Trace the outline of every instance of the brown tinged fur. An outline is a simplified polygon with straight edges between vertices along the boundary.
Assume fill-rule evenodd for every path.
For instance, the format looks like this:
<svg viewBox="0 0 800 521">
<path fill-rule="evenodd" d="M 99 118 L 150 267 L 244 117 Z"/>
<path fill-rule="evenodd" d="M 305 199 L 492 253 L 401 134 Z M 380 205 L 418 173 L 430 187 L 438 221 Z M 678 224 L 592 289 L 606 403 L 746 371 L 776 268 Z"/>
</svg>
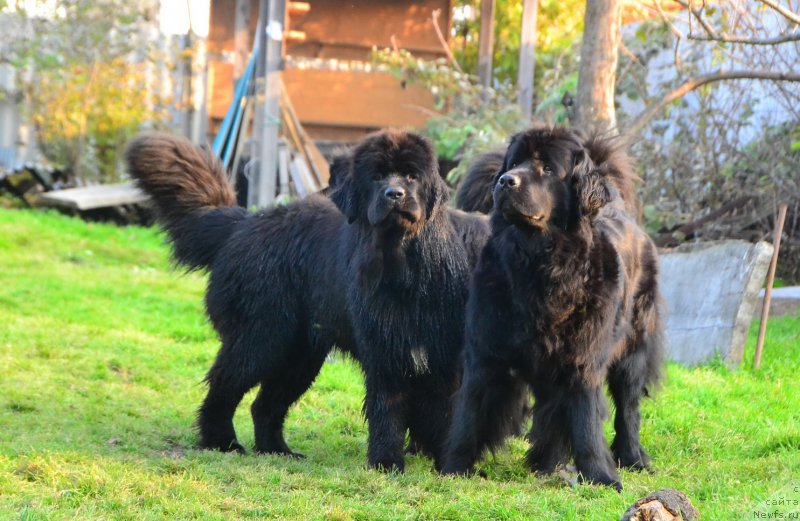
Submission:
<svg viewBox="0 0 800 521">
<path fill-rule="evenodd" d="M 633 215 L 638 215 L 635 185 L 641 181 L 635 171 L 633 159 L 626 151 L 626 142 L 620 137 L 594 134 L 584 139 L 584 146 L 590 158 L 596 167 L 595 171 L 611 181 L 614 186 L 619 192 L 622 199 L 625 203 L 627 210 Z"/>
<path fill-rule="evenodd" d="M 236 195 L 225 171 L 220 163 L 210 150 L 196 147 L 186 139 L 160 132 L 140 134 L 128 143 L 125 154 L 130 176 L 136 180 L 137 185 L 153 199 L 160 217 L 167 222 L 179 219 L 196 210 L 206 207 L 236 207 Z"/>
<path fill-rule="evenodd" d="M 172 247 L 172 257 L 178 263 L 191 270 L 210 267 L 221 248 L 225 244 L 238 223 L 249 217 L 244 209 L 237 206 L 235 193 L 226 173 L 216 157 L 209 150 L 196 147 L 186 139 L 168 134 L 154 132 L 142 134 L 131 140 L 126 149 L 128 172 L 140 188 L 152 198 L 159 220 L 168 234 Z"/>
</svg>

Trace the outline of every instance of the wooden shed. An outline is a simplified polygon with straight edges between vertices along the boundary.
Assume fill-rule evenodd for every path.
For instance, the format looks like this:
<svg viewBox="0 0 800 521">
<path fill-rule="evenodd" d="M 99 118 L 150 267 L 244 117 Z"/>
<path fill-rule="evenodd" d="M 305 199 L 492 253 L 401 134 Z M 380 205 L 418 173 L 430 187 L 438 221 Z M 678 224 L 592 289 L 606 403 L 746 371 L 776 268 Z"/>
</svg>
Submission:
<svg viewBox="0 0 800 521">
<path fill-rule="evenodd" d="M 450 0 L 424 0 L 412 3 L 398 0 L 312 0 L 298 9 L 288 1 L 283 50 L 283 80 L 292 103 L 301 122 L 310 136 L 316 140 L 349 142 L 356 140 L 367 132 L 386 126 L 423 127 L 427 111 L 433 108 L 433 99 L 429 92 L 417 86 L 403 84 L 387 72 L 378 71 L 368 62 L 372 46 L 405 48 L 418 57 L 433 58 L 445 56 L 433 24 L 433 12 L 440 9 L 439 24 L 446 38 L 449 33 L 451 14 Z M 233 95 L 234 69 L 237 58 L 235 39 L 237 23 L 237 6 L 247 12 L 240 0 L 211 0 L 210 28 L 207 46 L 209 53 L 209 129 L 215 129 L 224 116 Z M 239 49 L 251 49 L 258 17 L 258 0 L 250 0 L 246 44 L 239 38 Z M 239 14 L 240 33 L 245 26 Z"/>
</svg>

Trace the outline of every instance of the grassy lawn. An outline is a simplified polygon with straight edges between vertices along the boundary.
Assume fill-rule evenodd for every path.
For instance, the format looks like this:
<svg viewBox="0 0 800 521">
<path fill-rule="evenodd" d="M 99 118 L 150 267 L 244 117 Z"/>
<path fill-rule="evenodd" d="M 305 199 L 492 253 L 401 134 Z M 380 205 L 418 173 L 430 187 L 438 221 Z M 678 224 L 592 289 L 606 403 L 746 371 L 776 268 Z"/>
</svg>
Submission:
<svg viewBox="0 0 800 521">
<path fill-rule="evenodd" d="M 202 312 L 203 274 L 180 275 L 170 267 L 162 235 L 154 229 L 112 227 L 40 212 L 0 210 L 0 519 L 230 519 L 251 518 L 342 519 L 616 519 L 635 500 L 659 488 L 672 487 L 685 491 L 707 519 L 754 519 L 754 510 L 775 511 L 764 506 L 768 497 L 800 498 L 800 431 L 800 316 L 771 320 L 762 368 L 754 373 L 750 367 L 758 324 L 753 325 L 744 368 L 732 373 L 720 365 L 691 369 L 670 365 L 664 389 L 643 407 L 643 441 L 653 457 L 655 474 L 623 473 L 624 491 L 620 495 L 608 488 L 569 485 L 559 477 L 537 478 L 523 470 L 524 441 L 516 440 L 482 465 L 490 478 L 442 479 L 433 474 L 431 462 L 423 457 L 409 457 L 406 475 L 386 475 L 366 470 L 366 428 L 360 412 L 363 393 L 361 374 L 351 362 L 335 357 L 324 368 L 313 388 L 290 413 L 286 435 L 291 446 L 309 456 L 302 461 L 269 456 L 240 456 L 194 450 L 193 416 L 205 390 L 201 380 L 217 350 L 217 341 Z M 254 440 L 248 411 L 254 394 L 247 395 L 235 419 L 240 441 L 250 447 Z"/>
</svg>

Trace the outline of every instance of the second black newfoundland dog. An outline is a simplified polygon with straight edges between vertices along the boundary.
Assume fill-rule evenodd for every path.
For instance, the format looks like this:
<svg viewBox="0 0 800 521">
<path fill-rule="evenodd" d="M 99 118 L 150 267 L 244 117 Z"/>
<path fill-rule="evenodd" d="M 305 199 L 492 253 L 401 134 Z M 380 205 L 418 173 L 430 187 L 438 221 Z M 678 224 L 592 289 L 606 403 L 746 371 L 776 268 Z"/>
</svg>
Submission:
<svg viewBox="0 0 800 521">
<path fill-rule="evenodd" d="M 547 473 L 573 456 L 582 480 L 622 488 L 616 465 L 639 469 L 648 467 L 649 459 L 640 442 L 639 401 L 659 379 L 663 357 L 657 251 L 634 217 L 632 176 L 626 154 L 606 140 L 594 138 L 587 141 L 565 128 L 537 128 L 515 135 L 499 166 L 496 154 L 476 163 L 485 169 L 469 173 L 484 184 L 489 176 L 494 180 L 494 211 L 491 218 L 492 232 L 472 279 L 467 312 L 464 383 L 459 391 L 443 473 L 467 473 L 486 448 L 500 445 L 516 421 L 518 397 L 532 388 L 535 400 L 527 461 L 532 470 Z M 603 434 L 603 421 L 608 411 L 603 389 L 606 381 L 616 406 L 615 438 L 610 451 Z"/>
<path fill-rule="evenodd" d="M 368 462 L 371 467 L 403 470 L 403 444 L 408 430 L 413 446 L 434 457 L 439 469 L 451 414 L 451 397 L 460 384 L 464 321 L 469 275 L 489 232 L 487 219 L 446 208 L 448 189 L 438 174 L 433 147 L 423 137 L 399 131 L 386 131 L 369 136 L 335 164 L 336 181 L 329 198 L 316 195 L 294 203 L 253 214 L 235 206 L 234 190 L 217 161 L 207 152 L 182 139 L 164 134 L 146 134 L 131 141 L 126 153 L 129 173 L 153 200 L 171 242 L 176 261 L 190 268 L 211 270 L 205 307 L 223 345 L 207 375 L 208 393 L 199 411 L 200 446 L 227 451 L 244 451 L 234 432 L 233 415 L 244 394 L 257 385 L 261 387 L 251 409 L 255 432 L 255 451 L 295 455 L 283 438 L 283 423 L 289 407 L 309 388 L 334 344 L 354 356 L 362 365 L 366 381 L 365 412 L 369 426 Z"/>
</svg>

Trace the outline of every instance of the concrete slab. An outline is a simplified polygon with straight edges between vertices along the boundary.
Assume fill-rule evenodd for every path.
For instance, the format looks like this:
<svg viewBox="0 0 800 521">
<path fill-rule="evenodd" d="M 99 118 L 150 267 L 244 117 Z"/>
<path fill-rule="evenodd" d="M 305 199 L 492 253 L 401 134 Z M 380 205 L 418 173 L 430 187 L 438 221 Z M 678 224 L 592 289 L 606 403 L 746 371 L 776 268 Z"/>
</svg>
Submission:
<svg viewBox="0 0 800 521">
<path fill-rule="evenodd" d="M 765 279 L 773 249 L 771 244 L 764 242 L 754 244 L 743 241 L 716 241 L 686 245 L 661 252 L 661 283 L 668 310 L 666 329 L 667 352 L 670 359 L 689 366 L 705 363 L 719 356 L 732 368 L 738 367 L 741 362 L 750 325 L 759 302 L 758 294 Z"/>
</svg>

